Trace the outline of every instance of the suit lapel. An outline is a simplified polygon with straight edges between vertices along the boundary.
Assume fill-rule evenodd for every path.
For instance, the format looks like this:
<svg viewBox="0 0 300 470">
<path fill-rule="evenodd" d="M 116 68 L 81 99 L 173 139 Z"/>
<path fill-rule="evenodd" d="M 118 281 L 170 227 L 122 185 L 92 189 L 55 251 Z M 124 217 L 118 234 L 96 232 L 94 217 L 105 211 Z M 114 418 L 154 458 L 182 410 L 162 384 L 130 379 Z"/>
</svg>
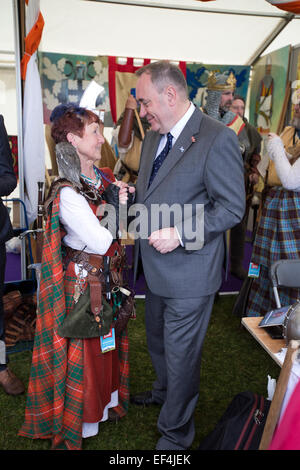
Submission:
<svg viewBox="0 0 300 470">
<path fill-rule="evenodd" d="M 150 176 L 152 171 L 153 162 L 157 151 L 158 146 L 160 141 L 161 135 L 155 132 L 151 135 L 147 136 L 147 149 L 145 149 L 145 155 L 143 155 L 142 165 L 139 170 L 138 183 L 140 194 L 139 200 L 144 200 L 145 194 L 147 190 L 149 183 Z"/>
<path fill-rule="evenodd" d="M 150 187 L 148 188 L 149 179 L 151 174 L 155 154 L 154 152 L 153 159 L 148 158 L 147 177 L 146 185 L 145 199 L 151 194 L 164 179 L 168 175 L 170 171 L 178 162 L 182 158 L 186 152 L 191 146 L 193 144 L 194 138 L 197 139 L 197 135 L 199 131 L 200 125 L 202 118 L 202 114 L 196 109 L 189 120 L 181 133 L 175 143 L 162 165 L 152 183 Z M 157 150 L 159 139 L 155 148 Z M 151 164 L 148 162 L 151 161 Z"/>
</svg>

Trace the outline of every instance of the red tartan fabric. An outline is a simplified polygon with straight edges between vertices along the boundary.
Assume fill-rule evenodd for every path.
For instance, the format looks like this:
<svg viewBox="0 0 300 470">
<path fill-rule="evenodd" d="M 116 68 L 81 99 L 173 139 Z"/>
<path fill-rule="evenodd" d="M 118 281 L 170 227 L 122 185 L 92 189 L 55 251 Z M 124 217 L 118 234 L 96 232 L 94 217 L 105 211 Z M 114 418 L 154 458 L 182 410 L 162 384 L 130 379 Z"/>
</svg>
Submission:
<svg viewBox="0 0 300 470">
<path fill-rule="evenodd" d="M 113 56 L 109 56 L 108 59 L 109 91 L 110 105 L 113 122 L 116 123 L 118 118 L 117 114 L 116 95 L 116 80 L 115 76 L 116 72 L 121 72 L 134 74 L 141 66 L 134 66 L 134 58 L 128 57 L 126 64 L 119 64 L 117 61 L 117 57 Z M 179 66 L 183 73 L 186 77 L 186 62 L 180 61 Z M 143 66 L 148 64 L 152 61 L 149 59 L 144 59 Z M 212 0 L 205 0 L 210 1 Z"/>
<path fill-rule="evenodd" d="M 33 438 L 52 439 L 52 449 L 81 449 L 82 435 L 84 367 L 83 340 L 67 339 L 58 336 L 57 331 L 73 303 L 72 287 L 75 281 L 70 277 L 64 277 L 61 249 L 61 236 L 59 220 L 59 191 L 52 204 L 52 213 L 47 221 L 44 237 L 39 303 L 39 310 L 37 316 L 36 329 L 24 424 L 20 430 L 18 435 Z M 123 417 L 127 412 L 129 395 L 128 382 L 129 371 L 128 354 L 128 339 L 127 334 L 125 330 L 117 346 L 120 362 L 119 369 L 120 373 L 119 406 L 114 409 Z M 104 172 L 113 178 L 112 173 Z M 104 181 L 105 186 L 110 183 Z"/>
<path fill-rule="evenodd" d="M 119 402 L 118 406 L 112 409 L 118 414 L 120 418 L 126 415 L 128 410 L 129 398 L 129 344 L 128 337 L 126 329 L 119 338 L 116 338 L 116 344 L 118 352 L 119 368 L 119 387 L 118 392 Z M 108 168 L 104 168 L 100 170 L 104 173 L 105 178 L 101 178 L 105 189 L 109 184 L 109 183 L 115 180 L 113 172 Z M 123 249 L 118 243 L 113 243 L 107 252 L 107 255 L 110 256 L 114 255 L 115 251 L 121 252 L 119 251 Z M 95 213 L 96 207 L 92 205 L 91 206 Z"/>
<path fill-rule="evenodd" d="M 64 441 L 64 447 L 70 449 L 79 449 L 81 445 L 81 423 L 83 388 L 82 376 L 83 366 L 82 340 L 68 340 L 58 336 L 56 332 L 66 316 L 66 301 L 64 291 L 64 279 L 62 263 L 59 219 L 58 215 L 59 207 L 59 192 L 53 204 L 52 216 L 48 218 L 44 236 L 43 253 L 39 300 L 39 311 L 37 315 L 36 329 L 30 377 L 25 414 L 25 421 L 19 433 L 20 435 L 35 438 L 53 438 L 53 447 L 60 447 Z"/>
</svg>

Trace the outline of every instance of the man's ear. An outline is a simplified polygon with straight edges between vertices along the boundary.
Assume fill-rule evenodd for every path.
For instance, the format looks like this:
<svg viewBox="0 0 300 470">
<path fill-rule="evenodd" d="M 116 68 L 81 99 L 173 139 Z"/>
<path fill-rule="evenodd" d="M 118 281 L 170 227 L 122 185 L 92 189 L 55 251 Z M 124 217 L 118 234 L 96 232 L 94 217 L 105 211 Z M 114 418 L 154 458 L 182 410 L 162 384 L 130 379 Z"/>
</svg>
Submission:
<svg viewBox="0 0 300 470">
<path fill-rule="evenodd" d="M 165 92 L 166 92 L 167 98 L 168 101 L 170 106 L 174 106 L 176 102 L 177 92 L 174 86 L 170 85 L 168 85 Z"/>
</svg>

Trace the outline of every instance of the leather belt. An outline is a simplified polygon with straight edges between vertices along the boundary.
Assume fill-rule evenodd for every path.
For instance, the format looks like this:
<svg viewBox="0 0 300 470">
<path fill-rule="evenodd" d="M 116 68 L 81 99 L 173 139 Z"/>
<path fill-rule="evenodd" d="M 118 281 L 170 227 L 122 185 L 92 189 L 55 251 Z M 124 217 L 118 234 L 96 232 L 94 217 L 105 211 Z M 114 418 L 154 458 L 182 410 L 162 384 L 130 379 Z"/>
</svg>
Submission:
<svg viewBox="0 0 300 470">
<path fill-rule="evenodd" d="M 102 274 L 104 263 L 104 258 L 102 255 L 92 254 L 87 253 L 83 251 L 73 249 L 69 247 L 66 247 L 66 252 L 68 261 L 72 261 L 77 264 L 79 264 L 90 274 L 94 276 L 98 276 Z"/>
<path fill-rule="evenodd" d="M 105 264 L 104 256 L 95 254 L 90 254 L 83 251 L 73 249 L 66 246 L 66 256 L 64 261 L 66 266 L 71 261 L 82 266 L 88 273 L 87 280 L 90 287 L 90 307 L 96 321 L 100 327 L 101 319 L 100 315 L 102 306 L 102 296 L 103 286 L 106 286 L 106 293 L 110 292 L 110 286 L 105 282 L 108 277 L 108 272 L 105 273 Z"/>
</svg>

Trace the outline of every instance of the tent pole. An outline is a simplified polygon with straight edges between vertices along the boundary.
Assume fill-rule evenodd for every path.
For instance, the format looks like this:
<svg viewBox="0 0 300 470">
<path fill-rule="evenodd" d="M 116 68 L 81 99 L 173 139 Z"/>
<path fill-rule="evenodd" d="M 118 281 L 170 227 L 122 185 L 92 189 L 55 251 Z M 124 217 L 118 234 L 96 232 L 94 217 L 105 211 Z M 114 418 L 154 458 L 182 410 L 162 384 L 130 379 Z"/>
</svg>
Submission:
<svg viewBox="0 0 300 470">
<path fill-rule="evenodd" d="M 252 66 L 257 62 L 261 55 L 268 47 L 281 32 L 290 22 L 295 16 L 294 14 L 287 14 L 274 29 L 270 34 L 268 38 L 267 38 L 250 58 L 246 64 Z"/>
<path fill-rule="evenodd" d="M 12 0 L 13 4 L 14 30 L 15 54 L 16 76 L 17 113 L 18 137 L 18 161 L 19 183 L 19 198 L 24 202 L 24 180 L 23 147 L 23 120 L 22 118 L 23 114 L 22 109 L 23 95 L 21 73 L 21 41 L 22 43 L 21 37 L 20 14 L 20 0 L 16 0 Z M 26 243 L 25 239 L 21 239 L 21 279 L 26 280 Z M 20 221 L 21 227 L 25 227 L 25 220 L 24 213 L 20 204 Z M 24 3 L 24 0 L 21 0 Z"/>
<path fill-rule="evenodd" d="M 223 14 L 236 15 L 249 16 L 283 18 L 285 17 L 285 13 L 279 11 L 277 12 L 269 12 L 249 11 L 233 9 L 227 10 L 225 9 L 209 8 L 209 6 L 204 7 L 199 5 L 195 4 L 195 6 L 183 5 L 179 5 L 168 3 L 160 2 L 154 3 L 150 0 L 146 0 L 142 1 L 138 0 L 83 0 L 86 1 L 93 1 L 101 3 L 116 4 L 128 6 L 134 6 L 150 8 L 154 8 L 174 10 L 187 11 L 199 12 L 206 13 Z"/>
</svg>

